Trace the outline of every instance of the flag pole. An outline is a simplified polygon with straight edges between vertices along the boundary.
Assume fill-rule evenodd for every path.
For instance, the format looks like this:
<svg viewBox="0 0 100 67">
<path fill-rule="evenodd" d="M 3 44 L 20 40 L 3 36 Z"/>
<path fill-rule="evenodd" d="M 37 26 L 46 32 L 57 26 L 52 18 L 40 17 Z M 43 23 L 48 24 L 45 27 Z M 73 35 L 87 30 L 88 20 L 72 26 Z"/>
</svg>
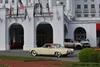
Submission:
<svg viewBox="0 0 100 67">
<path fill-rule="evenodd" d="M 49 0 L 47 0 L 47 7 L 49 15 L 50 15 L 50 11 Z"/>
<path fill-rule="evenodd" d="M 33 17 L 35 17 L 35 0 L 33 0 Z"/>
<path fill-rule="evenodd" d="M 28 0 L 26 0 L 26 6 L 28 6 Z"/>
<path fill-rule="evenodd" d="M 12 17 L 12 6 L 11 5 L 13 4 L 10 3 L 9 15 L 9 17 Z"/>
<path fill-rule="evenodd" d="M 18 12 L 19 10 L 18 5 L 18 1 L 20 0 L 17 0 L 17 8 L 16 15 L 18 18 Z"/>
<path fill-rule="evenodd" d="M 27 11 L 27 7 L 25 7 L 25 15 L 24 19 L 26 19 L 28 12 Z"/>
<path fill-rule="evenodd" d="M 43 8 L 41 2 L 40 4 L 40 0 L 38 0 L 39 5 L 40 9 L 40 13 L 42 16 L 42 10 Z"/>
</svg>

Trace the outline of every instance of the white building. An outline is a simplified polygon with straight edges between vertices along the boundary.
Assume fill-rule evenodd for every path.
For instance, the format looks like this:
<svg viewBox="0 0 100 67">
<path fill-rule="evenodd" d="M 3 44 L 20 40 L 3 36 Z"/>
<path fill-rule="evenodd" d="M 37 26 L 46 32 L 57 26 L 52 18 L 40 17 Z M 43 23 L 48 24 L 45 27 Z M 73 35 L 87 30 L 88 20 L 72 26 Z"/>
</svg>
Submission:
<svg viewBox="0 0 100 67">
<path fill-rule="evenodd" d="M 68 28 L 68 33 L 67 37 L 75 40 L 89 39 L 90 42 L 92 47 L 100 47 L 100 21 L 99 23 L 100 19 L 100 1 L 98 0 L 72 0 L 72 7 L 71 8 L 72 12 L 71 10 L 72 14 L 73 19 L 74 18 L 72 22 L 69 23 Z"/>
<path fill-rule="evenodd" d="M 75 40 L 89 39 L 90 42 L 92 47 L 99 47 L 100 39 L 100 27 L 99 22 L 100 18 L 100 1 L 96 0 L 21 0 L 21 2 L 20 2 L 17 0 L 0 0 L 0 50 L 5 50 L 20 49 L 27 50 L 36 47 L 40 47 L 45 43 L 58 43 L 64 46 L 64 39 L 69 38 Z M 49 6 L 49 10 L 47 7 L 47 2 Z M 40 7 L 38 5 L 40 4 L 41 4 Z M 24 10 L 27 9 L 27 12 Z M 23 3 L 24 7 L 22 5 Z M 37 5 L 35 4 L 39 4 Z M 42 8 L 41 6 L 42 4 Z"/>
</svg>

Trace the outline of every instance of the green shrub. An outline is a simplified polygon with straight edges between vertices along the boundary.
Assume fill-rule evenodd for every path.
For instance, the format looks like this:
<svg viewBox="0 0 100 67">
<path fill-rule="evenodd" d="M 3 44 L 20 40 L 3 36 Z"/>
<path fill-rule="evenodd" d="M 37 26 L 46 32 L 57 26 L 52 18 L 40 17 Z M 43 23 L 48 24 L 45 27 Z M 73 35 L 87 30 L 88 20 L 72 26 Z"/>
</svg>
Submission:
<svg viewBox="0 0 100 67">
<path fill-rule="evenodd" d="M 97 62 L 100 62 L 100 51 L 96 51 L 97 55 Z"/>
<path fill-rule="evenodd" d="M 82 62 L 98 62 L 98 58 L 99 58 L 98 54 L 99 53 L 94 50 L 95 49 L 90 48 L 86 48 L 82 50 L 81 50 L 79 54 L 79 60 Z"/>
<path fill-rule="evenodd" d="M 0 64 L 0 67 L 9 67 L 11 66 Z"/>
</svg>

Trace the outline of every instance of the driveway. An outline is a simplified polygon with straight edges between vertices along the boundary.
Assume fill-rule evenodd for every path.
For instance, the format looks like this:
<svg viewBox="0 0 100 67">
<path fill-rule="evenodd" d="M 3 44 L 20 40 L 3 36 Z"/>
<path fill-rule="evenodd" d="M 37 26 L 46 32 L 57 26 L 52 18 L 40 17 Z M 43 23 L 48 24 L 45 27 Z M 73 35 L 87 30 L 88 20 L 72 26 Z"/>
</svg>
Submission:
<svg viewBox="0 0 100 67">
<path fill-rule="evenodd" d="M 79 52 L 81 51 L 79 50 L 75 50 L 74 54 L 70 55 L 66 57 L 57 58 L 52 56 L 37 56 L 37 58 L 45 58 L 54 60 L 67 61 L 72 61 L 76 62 L 79 61 L 78 57 L 77 57 Z M 7 55 L 10 56 L 8 55 L 13 56 L 33 56 L 29 53 L 31 52 L 20 50 L 10 50 L 8 51 L 0 51 L 0 55 Z"/>
<path fill-rule="evenodd" d="M 59 58 L 53 57 L 43 56 L 38 56 L 40 57 L 49 59 L 48 58 L 50 59 L 63 61 L 67 61 L 78 62 L 79 61 L 78 56 L 78 55 L 80 51 L 81 50 L 75 50 L 74 54 L 67 56 L 66 56 Z"/>
</svg>

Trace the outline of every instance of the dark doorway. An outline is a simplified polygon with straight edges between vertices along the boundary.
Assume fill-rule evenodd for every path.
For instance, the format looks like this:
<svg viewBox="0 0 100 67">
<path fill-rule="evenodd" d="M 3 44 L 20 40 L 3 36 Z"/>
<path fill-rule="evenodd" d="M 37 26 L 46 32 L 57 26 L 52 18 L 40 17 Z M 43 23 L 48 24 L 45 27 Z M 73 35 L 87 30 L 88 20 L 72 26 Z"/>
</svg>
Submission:
<svg viewBox="0 0 100 67">
<path fill-rule="evenodd" d="M 86 32 L 84 28 L 80 27 L 76 28 L 76 30 L 74 32 L 74 39 L 77 41 L 86 40 Z"/>
<path fill-rule="evenodd" d="M 19 24 L 12 24 L 10 28 L 9 29 L 9 38 L 10 42 L 9 40 L 10 49 L 23 49 L 24 41 L 24 31 L 23 27 Z"/>
<path fill-rule="evenodd" d="M 97 45 L 100 49 L 100 31 L 97 31 Z"/>
<path fill-rule="evenodd" d="M 41 47 L 46 43 L 53 43 L 53 30 L 51 25 L 49 24 L 39 24 L 37 27 L 36 36 L 37 34 L 36 38 L 37 42 L 37 47 Z"/>
<path fill-rule="evenodd" d="M 65 40 L 68 32 L 66 25 L 65 23 L 64 26 L 64 38 Z"/>
<path fill-rule="evenodd" d="M 96 28 L 97 38 L 97 45 L 100 49 L 100 24 L 96 24 Z"/>
</svg>

